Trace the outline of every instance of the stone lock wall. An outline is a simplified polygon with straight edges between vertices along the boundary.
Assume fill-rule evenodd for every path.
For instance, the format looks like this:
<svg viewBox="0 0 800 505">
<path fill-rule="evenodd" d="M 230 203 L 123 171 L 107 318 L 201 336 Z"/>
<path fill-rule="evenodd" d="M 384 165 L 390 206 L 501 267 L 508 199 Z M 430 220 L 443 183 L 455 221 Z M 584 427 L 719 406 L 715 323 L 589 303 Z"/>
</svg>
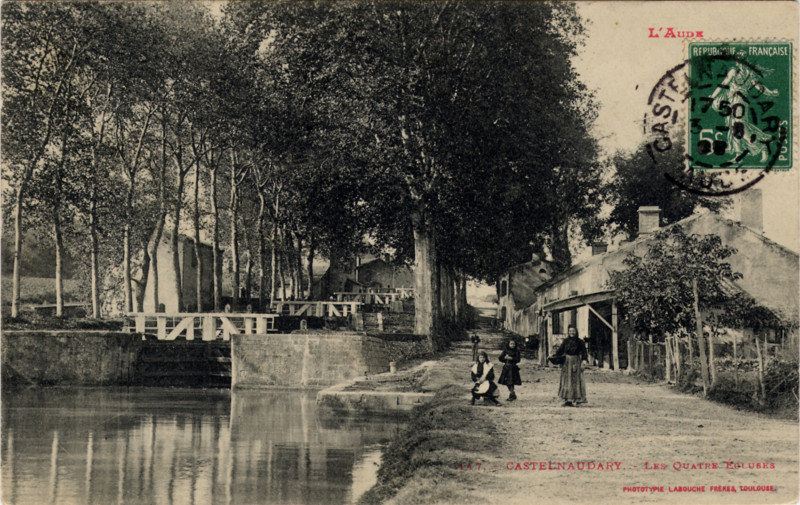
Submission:
<svg viewBox="0 0 800 505">
<path fill-rule="evenodd" d="M 135 365 L 142 347 L 142 335 L 116 332 L 68 331 L 38 331 L 20 330 L 16 331 L 4 331 L 2 335 L 2 378 L 5 384 L 79 385 L 83 386 L 128 384 L 133 380 Z"/>
<path fill-rule="evenodd" d="M 355 332 L 309 331 L 286 334 L 247 334 L 231 335 L 232 387 L 251 388 L 276 386 L 287 387 L 304 387 L 327 386 L 355 378 L 389 371 L 389 358 L 384 341 Z"/>
</svg>

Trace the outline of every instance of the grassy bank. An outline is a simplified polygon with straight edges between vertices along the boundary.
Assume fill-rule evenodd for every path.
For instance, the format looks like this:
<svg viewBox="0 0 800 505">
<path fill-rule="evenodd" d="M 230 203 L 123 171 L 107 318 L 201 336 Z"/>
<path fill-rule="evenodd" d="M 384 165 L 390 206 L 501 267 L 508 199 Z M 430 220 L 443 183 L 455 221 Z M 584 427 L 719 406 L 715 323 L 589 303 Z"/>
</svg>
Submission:
<svg viewBox="0 0 800 505">
<path fill-rule="evenodd" d="M 499 451 L 503 444 L 495 423 L 491 418 L 492 407 L 484 406 L 471 407 L 465 397 L 463 389 L 455 386 L 446 386 L 439 390 L 431 402 L 416 409 L 405 431 L 393 439 L 383 455 L 376 485 L 360 498 L 359 505 L 374 505 L 395 498 L 402 504 L 426 504 L 435 502 L 458 503 L 474 503 L 476 498 L 470 496 L 486 475 L 477 469 L 476 463 L 486 461 L 487 456 Z M 395 495 L 402 489 L 402 496 Z"/>
</svg>

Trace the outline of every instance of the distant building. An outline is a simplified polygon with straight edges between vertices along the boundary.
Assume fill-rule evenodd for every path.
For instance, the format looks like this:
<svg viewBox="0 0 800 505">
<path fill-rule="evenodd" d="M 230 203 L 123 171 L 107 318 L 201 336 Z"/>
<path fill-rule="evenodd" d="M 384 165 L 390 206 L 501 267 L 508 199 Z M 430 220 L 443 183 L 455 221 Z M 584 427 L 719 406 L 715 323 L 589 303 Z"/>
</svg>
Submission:
<svg viewBox="0 0 800 505">
<path fill-rule="evenodd" d="M 200 287 L 202 295 L 202 307 L 196 307 L 197 281 L 196 275 L 198 266 L 195 254 L 195 243 L 193 239 L 181 234 L 178 241 L 178 254 L 181 276 L 181 289 L 185 311 L 190 312 L 209 310 L 213 309 L 213 246 L 201 243 L 199 247 L 204 269 Z M 166 312 L 179 312 L 177 293 L 175 289 L 175 270 L 173 266 L 172 247 L 172 234 L 165 232 L 162 237 L 157 250 L 159 301 Z M 144 308 L 147 312 L 158 309 L 154 304 L 154 271 L 151 266 L 145 288 L 144 301 Z M 223 251 L 219 251 L 218 257 L 221 261 Z"/>
<path fill-rule="evenodd" d="M 647 251 L 654 232 L 659 229 L 660 211 L 657 207 L 641 207 L 640 211 L 639 236 L 633 241 L 622 244 L 617 250 L 610 252 L 599 246 L 593 256 L 544 282 L 531 275 L 529 266 L 523 269 L 527 274 L 521 275 L 512 268 L 499 285 L 502 294 L 503 282 L 508 282 L 507 293 L 501 300 L 502 321 L 506 329 L 524 336 L 535 334 L 540 336 L 540 358 L 549 355 L 565 336 L 568 324 L 576 324 L 580 336 L 588 338 L 593 355 L 600 365 L 609 368 L 624 368 L 628 364 L 627 343 L 634 335 L 618 321 L 615 294 L 608 286 L 609 272 L 625 269 L 623 262 L 630 252 L 641 256 Z M 796 342 L 799 299 L 800 258 L 798 254 L 766 238 L 762 229 L 761 192 L 750 188 L 742 197 L 739 222 L 711 213 L 694 214 L 670 226 L 680 225 L 687 234 L 718 235 L 724 244 L 736 248 L 737 252 L 727 259 L 733 271 L 743 274 L 742 278 L 730 283 L 729 290 L 742 292 L 787 323 L 783 330 L 792 342 Z M 534 286 L 534 294 L 529 294 L 530 286 Z"/>
<path fill-rule="evenodd" d="M 538 310 L 536 289 L 549 281 L 552 277 L 554 269 L 553 263 L 545 260 L 534 254 L 531 261 L 510 268 L 497 284 L 498 312 L 497 317 L 515 332 L 523 336 L 529 336 L 539 334 L 539 328 L 531 324 L 536 322 L 535 314 Z"/>
<path fill-rule="evenodd" d="M 363 286 L 377 290 L 384 290 L 403 287 L 408 288 L 414 288 L 414 273 L 412 268 L 404 265 L 399 266 L 391 264 L 379 258 L 362 264 L 357 268 L 357 281 Z"/>
<path fill-rule="evenodd" d="M 326 299 L 338 292 L 353 292 L 371 289 L 375 291 L 384 291 L 397 288 L 414 288 L 414 275 L 413 268 L 405 265 L 394 265 L 380 258 L 361 263 L 361 257 L 356 257 L 348 261 L 332 262 L 328 270 L 319 280 L 315 280 L 313 290 L 313 299 Z"/>
</svg>

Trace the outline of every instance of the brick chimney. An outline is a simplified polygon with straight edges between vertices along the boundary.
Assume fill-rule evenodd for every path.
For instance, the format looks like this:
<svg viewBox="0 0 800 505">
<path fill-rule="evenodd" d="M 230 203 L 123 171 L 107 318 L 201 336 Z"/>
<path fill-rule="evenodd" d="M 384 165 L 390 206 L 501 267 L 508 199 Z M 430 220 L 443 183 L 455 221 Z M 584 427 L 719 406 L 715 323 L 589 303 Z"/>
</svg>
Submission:
<svg viewBox="0 0 800 505">
<path fill-rule="evenodd" d="M 656 206 L 642 206 L 638 208 L 639 220 L 639 235 L 642 235 L 652 233 L 659 229 L 660 225 L 660 208 Z"/>
<path fill-rule="evenodd" d="M 592 252 L 592 256 L 600 254 L 603 254 L 607 252 L 608 247 L 607 243 L 603 242 L 594 242 L 591 244 Z"/>
<path fill-rule="evenodd" d="M 738 219 L 740 223 L 750 228 L 759 233 L 763 233 L 763 203 L 762 190 L 757 188 L 750 188 L 739 194 L 738 211 Z"/>
</svg>

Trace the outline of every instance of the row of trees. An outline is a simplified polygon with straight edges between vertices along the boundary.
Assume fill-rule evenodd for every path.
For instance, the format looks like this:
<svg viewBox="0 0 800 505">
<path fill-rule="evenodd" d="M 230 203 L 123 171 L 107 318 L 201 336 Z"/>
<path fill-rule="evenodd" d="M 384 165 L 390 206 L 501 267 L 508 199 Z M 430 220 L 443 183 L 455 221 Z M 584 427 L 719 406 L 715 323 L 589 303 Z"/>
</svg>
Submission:
<svg viewBox="0 0 800 505">
<path fill-rule="evenodd" d="M 466 276 L 492 281 L 512 265 L 547 251 L 561 269 L 571 263 L 570 238 L 592 241 L 614 224 L 596 219 L 604 200 L 630 206 L 626 191 L 645 197 L 634 181 L 653 181 L 652 174 L 629 170 L 606 186 L 590 129 L 598 108 L 570 64 L 582 44 L 582 22 L 572 4 L 398 3 L 377 2 L 331 3 L 233 2 L 214 14 L 193 3 L 137 4 L 10 3 L 3 7 L 3 174 L 7 189 L 4 227 L 15 235 L 12 315 L 19 310 L 21 245 L 25 232 L 36 232 L 54 243 L 57 299 L 61 304 L 62 266 L 66 252 L 79 259 L 90 282 L 93 313 L 97 318 L 105 291 L 122 285 L 125 310 L 141 309 L 150 271 L 158 308 L 158 244 L 171 229 L 174 269 L 179 275 L 178 236 L 189 222 L 195 242 L 211 240 L 215 258 L 208 266 L 196 247 L 197 279 L 213 271 L 215 308 L 223 295 L 218 251 L 224 246 L 232 269 L 234 300 L 243 282 L 249 295 L 257 290 L 263 304 L 280 290 L 301 297 L 304 284 L 310 286 L 315 256 L 322 255 L 334 262 L 366 247 L 416 265 L 417 333 L 430 333 L 436 321 L 456 318 Z M 635 155 L 614 160 L 621 165 L 638 165 Z M 681 200 L 680 218 L 698 202 Z M 611 217 L 625 231 L 626 217 Z M 175 290 L 180 296 L 182 279 L 177 274 Z M 178 299 L 181 310 L 193 302 Z"/>
</svg>

